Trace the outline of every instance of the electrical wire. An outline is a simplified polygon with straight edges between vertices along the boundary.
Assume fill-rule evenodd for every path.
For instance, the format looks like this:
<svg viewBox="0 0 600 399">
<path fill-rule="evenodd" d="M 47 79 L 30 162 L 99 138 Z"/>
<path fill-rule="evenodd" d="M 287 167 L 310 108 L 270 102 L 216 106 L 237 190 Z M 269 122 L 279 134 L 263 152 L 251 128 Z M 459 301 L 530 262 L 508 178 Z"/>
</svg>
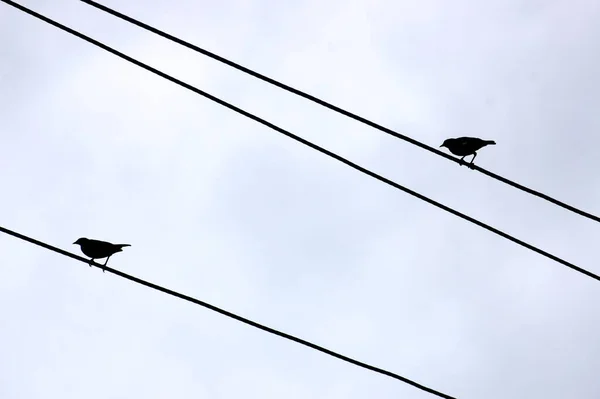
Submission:
<svg viewBox="0 0 600 399">
<path fill-rule="evenodd" d="M 380 374 L 384 375 L 403 382 L 424 391 L 445 399 L 457 399 L 451 396 L 423 385 L 394 373 L 368 364 L 338 353 L 326 348 L 294 336 L 256 322 L 197 299 L 192 297 L 147 281 L 90 260 L 19 233 L 0 226 L 0 232 L 4 233 L 25 241 L 79 261 L 99 268 L 110 273 L 161 292 L 198 305 L 243 323 L 277 336 L 287 339 L 341 360 Z"/>
<path fill-rule="evenodd" d="M 311 101 L 383 132 L 410 143 L 437 155 L 460 164 L 460 160 L 435 148 L 420 142 L 408 136 L 401 134 L 365 118 L 334 105 L 316 97 L 273 79 L 225 58 L 181 39 L 117 11 L 91 0 L 81 0 L 82 2 L 119 18 L 174 42 L 211 58 L 275 86 Z M 570 211 L 600 223 L 600 217 L 579 209 L 538 191 L 532 189 L 473 164 L 472 168 L 490 177 Z"/>
<path fill-rule="evenodd" d="M 311 142 L 281 128 L 261 118 L 212 95 L 129 56 L 77 31 L 10 0 L 0 0 L 14 7 L 51 25 L 82 39 L 142 68 L 213 101 L 223 106 L 264 125 L 290 138 L 343 163 L 363 173 L 439 208 L 481 227 L 528 249 L 596 280 L 600 282 L 600 276 L 539 248 L 527 243 L 476 219 L 440 203 L 414 191 L 376 173 Z"/>
</svg>

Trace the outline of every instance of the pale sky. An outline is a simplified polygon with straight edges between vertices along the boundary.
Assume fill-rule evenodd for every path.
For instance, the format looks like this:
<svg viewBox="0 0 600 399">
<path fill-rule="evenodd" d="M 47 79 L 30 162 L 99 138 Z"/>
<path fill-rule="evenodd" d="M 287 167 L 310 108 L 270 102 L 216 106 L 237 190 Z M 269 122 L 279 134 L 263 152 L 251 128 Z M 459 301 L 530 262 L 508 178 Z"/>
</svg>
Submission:
<svg viewBox="0 0 600 399">
<path fill-rule="evenodd" d="M 86 237 L 133 245 L 111 258 L 108 265 L 398 374 L 462 399 L 600 398 L 600 283 L 366 176 L 273 131 L 0 2 L 0 225 L 77 253 L 76 238 Z M 558 1 L 314 0 L 290 2 L 161 0 L 107 1 L 103 4 L 437 148 L 447 137 L 472 136 L 495 140 L 498 145 L 480 150 L 476 164 L 597 215 L 600 211 L 599 145 L 600 65 L 600 3 L 592 0 Z M 0 399 L 146 398 L 287 399 L 435 398 L 408 385 L 340 361 L 9 236 L 0 236 Z M 600 225 L 330 111 L 126 23 L 75 0 L 21 0 L 23 4 L 430 197 L 598 274 Z"/>
</svg>

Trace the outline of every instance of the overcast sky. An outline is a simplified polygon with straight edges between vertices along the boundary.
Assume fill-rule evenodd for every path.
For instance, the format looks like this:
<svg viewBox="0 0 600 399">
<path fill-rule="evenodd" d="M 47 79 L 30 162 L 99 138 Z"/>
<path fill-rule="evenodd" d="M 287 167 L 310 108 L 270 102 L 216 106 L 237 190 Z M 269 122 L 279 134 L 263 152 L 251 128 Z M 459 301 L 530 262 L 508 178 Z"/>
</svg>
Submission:
<svg viewBox="0 0 600 399">
<path fill-rule="evenodd" d="M 600 283 L 364 175 L 275 132 L 10 7 L 0 3 L 0 225 L 79 254 L 73 243 L 80 236 L 133 245 L 110 259 L 109 265 L 396 373 L 462 399 L 600 398 Z M 600 64 L 600 3 L 593 0 L 558 1 L 332 0 L 275 1 L 107 0 L 106 4 L 228 58 L 436 147 L 449 137 L 478 136 L 498 143 L 479 152 L 476 164 L 593 213 L 600 214 L 599 146 Z M 11 237 L 0 236 L 0 397 L 4 399 L 207 398 L 223 399 L 304 398 L 342 399 L 385 398 L 422 399 L 435 397 L 400 382 L 351 365 Z M 598 274 L 600 225 L 315 105 L 73 0 L 22 0 L 21 3 L 351 159 L 419 192 Z"/>
</svg>

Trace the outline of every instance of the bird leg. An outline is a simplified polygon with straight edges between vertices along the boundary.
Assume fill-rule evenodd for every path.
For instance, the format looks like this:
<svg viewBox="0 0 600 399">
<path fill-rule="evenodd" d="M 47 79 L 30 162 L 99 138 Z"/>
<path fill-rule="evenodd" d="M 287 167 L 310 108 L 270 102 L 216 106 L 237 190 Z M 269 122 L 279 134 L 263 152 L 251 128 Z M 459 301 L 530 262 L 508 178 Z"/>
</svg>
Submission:
<svg viewBox="0 0 600 399">
<path fill-rule="evenodd" d="M 104 264 L 104 265 L 102 266 L 107 266 L 106 265 L 110 257 L 110 255 L 109 255 L 106 260 Z M 104 267 L 102 268 L 104 274 L 105 270 Z"/>
<path fill-rule="evenodd" d="M 469 168 L 474 169 L 473 165 L 474 165 L 473 163 L 475 158 L 477 154 L 475 151 L 473 154 L 473 157 L 469 165 Z"/>
<path fill-rule="evenodd" d="M 466 164 L 464 161 L 465 156 L 461 157 L 463 158 L 460 158 L 459 162 L 460 166 L 462 166 Z"/>
</svg>

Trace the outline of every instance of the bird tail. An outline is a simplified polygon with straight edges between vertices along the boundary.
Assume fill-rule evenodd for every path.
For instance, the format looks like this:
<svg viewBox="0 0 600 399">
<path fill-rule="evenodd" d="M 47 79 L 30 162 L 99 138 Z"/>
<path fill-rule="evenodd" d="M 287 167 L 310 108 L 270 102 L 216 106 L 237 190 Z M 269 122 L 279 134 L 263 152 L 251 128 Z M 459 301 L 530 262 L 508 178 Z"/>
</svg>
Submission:
<svg viewBox="0 0 600 399">
<path fill-rule="evenodd" d="M 485 143 L 487 145 L 496 145 L 496 142 L 492 140 L 486 140 Z"/>
</svg>

